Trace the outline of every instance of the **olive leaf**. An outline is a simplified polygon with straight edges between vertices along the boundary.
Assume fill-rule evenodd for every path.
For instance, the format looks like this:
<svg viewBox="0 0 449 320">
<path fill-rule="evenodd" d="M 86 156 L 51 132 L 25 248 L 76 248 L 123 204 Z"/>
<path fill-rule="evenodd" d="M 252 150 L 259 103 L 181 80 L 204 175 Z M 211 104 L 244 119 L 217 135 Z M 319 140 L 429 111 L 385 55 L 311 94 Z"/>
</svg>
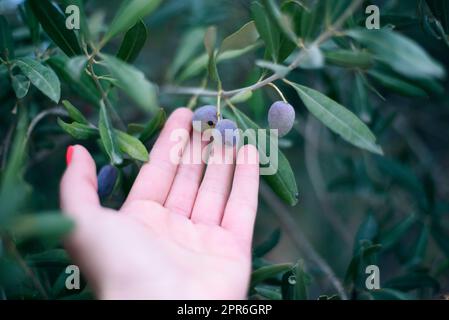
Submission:
<svg viewBox="0 0 449 320">
<path fill-rule="evenodd" d="M 42 238 L 57 238 L 68 233 L 73 228 L 74 224 L 72 220 L 58 212 L 41 212 L 39 213 L 18 215 L 11 223 L 10 229 L 11 229 L 18 242 L 22 242 L 31 238 L 41 237 Z"/>
<path fill-rule="evenodd" d="M 170 79 L 174 78 L 177 73 L 186 65 L 191 65 L 191 61 L 193 60 L 196 53 L 202 48 L 205 32 L 205 28 L 195 28 L 185 33 L 187 34 L 183 37 L 179 46 L 177 49 L 175 57 L 170 67 L 168 72 L 168 76 Z"/>
<path fill-rule="evenodd" d="M 119 147 L 117 141 L 116 133 L 113 128 L 110 118 L 105 105 L 101 102 L 98 127 L 101 139 L 104 147 L 110 159 L 112 164 L 120 165 L 123 161 L 122 155 Z"/>
<path fill-rule="evenodd" d="M 75 32 L 66 27 L 66 18 L 63 12 L 54 4 L 48 0 L 28 0 L 28 1 L 33 12 L 47 34 L 60 49 L 69 56 L 82 55 L 82 50 Z"/>
<path fill-rule="evenodd" d="M 16 60 L 15 63 L 20 69 L 25 76 L 30 80 L 33 85 L 48 97 L 55 102 L 58 103 L 60 99 L 61 91 L 59 79 L 53 70 L 37 61 L 30 58 L 25 57 Z"/>
<path fill-rule="evenodd" d="M 62 101 L 63 105 L 67 111 L 70 118 L 77 122 L 81 123 L 82 124 L 89 125 L 89 123 L 87 119 L 84 116 L 71 102 L 67 100 L 64 100 Z"/>
<path fill-rule="evenodd" d="M 368 69 L 373 65 L 374 61 L 372 54 L 368 52 L 364 51 L 357 51 L 349 50 L 340 49 L 336 50 L 326 51 L 324 53 L 325 59 L 328 64 L 334 65 L 347 68 L 351 68 Z"/>
<path fill-rule="evenodd" d="M 152 138 L 161 130 L 165 123 L 167 118 L 165 110 L 161 108 L 146 126 L 143 127 L 141 133 L 139 134 L 139 138 L 142 142 L 146 142 Z"/>
<path fill-rule="evenodd" d="M 287 83 L 291 85 L 297 92 L 306 107 L 312 114 L 329 128 L 350 143 L 358 147 L 377 154 L 383 154 L 381 147 L 376 144 L 376 138 L 369 128 L 356 116 L 352 112 L 328 97 L 316 90 L 288 81 Z"/>
<path fill-rule="evenodd" d="M 280 46 L 280 34 L 277 26 L 268 14 L 264 6 L 260 2 L 256 1 L 251 4 L 251 13 L 258 31 L 265 44 L 267 53 L 274 61 L 278 61 Z"/>
<path fill-rule="evenodd" d="M 121 45 L 117 54 L 117 57 L 126 62 L 132 63 L 136 59 L 143 47 L 147 39 L 148 35 L 148 31 L 143 21 L 139 20 L 133 27 L 126 32 L 124 39 Z"/>
<path fill-rule="evenodd" d="M 251 282 L 250 287 L 252 288 L 261 282 L 268 279 L 273 277 L 279 274 L 287 271 L 291 269 L 292 265 L 291 263 L 287 263 L 283 264 L 276 264 L 262 267 L 252 272 L 251 277 Z"/>
<path fill-rule="evenodd" d="M 102 55 L 104 62 L 110 71 L 113 77 L 117 80 L 115 84 L 120 88 L 145 111 L 150 112 L 158 112 L 157 91 L 156 86 L 146 79 L 145 75 L 141 71 L 134 67 L 115 57 L 107 55 Z"/>
<path fill-rule="evenodd" d="M 65 83 L 75 92 L 81 97 L 94 104 L 99 107 L 100 103 L 101 95 L 92 79 L 85 73 L 83 72 L 77 80 L 73 74 L 74 73 L 69 72 L 66 67 L 67 63 L 69 59 L 65 56 L 58 55 L 51 58 L 47 60 L 48 65 L 52 67 L 52 68 L 63 82 Z"/>
<path fill-rule="evenodd" d="M 221 46 L 218 54 L 221 54 L 227 51 L 230 51 L 243 49 L 255 43 L 259 37 L 254 21 L 250 21 L 243 26 L 237 31 L 224 39 Z"/>
<path fill-rule="evenodd" d="M 285 35 L 288 39 L 294 43 L 298 43 L 298 38 L 294 30 L 294 27 L 290 17 L 281 11 L 277 4 L 275 0 L 263 0 L 268 13 L 275 22 L 279 28 Z"/>
<path fill-rule="evenodd" d="M 17 98 L 20 99 L 24 98 L 27 94 L 30 86 L 30 80 L 23 75 L 20 74 L 16 75 L 12 78 L 12 86 Z"/>
<path fill-rule="evenodd" d="M 265 142 L 257 141 L 257 145 L 260 157 L 262 163 L 269 165 L 267 162 L 269 161 L 268 152 L 277 152 L 278 156 L 277 170 L 275 174 L 271 175 L 264 175 L 262 176 L 275 193 L 284 201 L 290 205 L 293 206 L 297 204 L 299 196 L 298 189 L 293 171 L 288 160 L 280 150 L 267 150 L 272 141 Z M 255 130 L 260 130 L 262 129 L 242 112 L 236 108 L 232 108 L 233 114 L 239 128 L 244 131 L 248 129 Z M 222 111 L 231 118 L 232 116 L 226 109 Z M 268 139 L 272 139 L 276 137 L 269 136 Z"/>
<path fill-rule="evenodd" d="M 415 97 L 426 97 L 427 95 L 425 91 L 419 87 L 402 79 L 391 74 L 385 73 L 380 70 L 368 70 L 368 75 L 379 83 L 383 86 L 391 90 L 400 94 Z"/>
<path fill-rule="evenodd" d="M 375 54 L 375 58 L 390 66 L 393 70 L 405 76 L 412 78 L 441 78 L 446 74 L 441 64 L 437 62 L 432 58 L 414 41 L 396 32 L 384 29 L 378 30 L 353 29 L 345 33 L 349 36 L 364 45 Z"/>
<path fill-rule="evenodd" d="M 67 133 L 71 136 L 76 139 L 85 140 L 94 137 L 98 136 L 98 130 L 87 125 L 82 123 L 77 122 L 67 123 L 62 120 L 63 119 L 58 118 L 57 121 L 58 125 Z"/>
<path fill-rule="evenodd" d="M 105 43 L 120 33 L 127 30 L 133 26 L 141 19 L 148 15 L 156 9 L 162 1 L 160 0 L 126 0 L 119 9 L 117 14 L 113 20 L 109 28 L 102 41 L 104 43 Z"/>
<path fill-rule="evenodd" d="M 118 146 L 122 152 L 128 154 L 132 158 L 139 161 L 146 162 L 149 160 L 149 156 L 148 152 L 146 148 L 139 139 L 119 130 L 115 130 L 115 134 Z"/>
</svg>

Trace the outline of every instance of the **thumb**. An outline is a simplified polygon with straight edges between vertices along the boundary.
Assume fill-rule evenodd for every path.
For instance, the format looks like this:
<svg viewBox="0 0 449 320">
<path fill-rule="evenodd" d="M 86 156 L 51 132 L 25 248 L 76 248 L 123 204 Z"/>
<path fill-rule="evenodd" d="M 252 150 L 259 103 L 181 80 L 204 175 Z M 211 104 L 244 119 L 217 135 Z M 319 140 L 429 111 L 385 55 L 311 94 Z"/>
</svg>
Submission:
<svg viewBox="0 0 449 320">
<path fill-rule="evenodd" d="M 67 160 L 67 168 L 60 183 L 60 198 L 62 210 L 74 218 L 78 218 L 82 215 L 88 214 L 91 209 L 100 206 L 100 202 L 97 192 L 97 179 L 95 162 L 88 151 L 82 146 L 76 145 L 68 147 L 66 156 Z"/>
</svg>

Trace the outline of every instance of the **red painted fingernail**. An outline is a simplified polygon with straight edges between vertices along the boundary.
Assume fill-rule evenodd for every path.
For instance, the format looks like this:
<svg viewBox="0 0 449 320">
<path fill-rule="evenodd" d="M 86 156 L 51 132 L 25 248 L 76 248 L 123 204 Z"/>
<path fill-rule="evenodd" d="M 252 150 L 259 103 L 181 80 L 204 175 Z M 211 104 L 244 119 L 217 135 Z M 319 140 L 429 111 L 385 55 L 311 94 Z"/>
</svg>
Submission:
<svg viewBox="0 0 449 320">
<path fill-rule="evenodd" d="M 69 146 L 67 149 L 66 154 L 66 162 L 67 166 L 69 166 L 72 159 L 72 155 L 73 155 L 74 148 L 73 146 Z"/>
</svg>

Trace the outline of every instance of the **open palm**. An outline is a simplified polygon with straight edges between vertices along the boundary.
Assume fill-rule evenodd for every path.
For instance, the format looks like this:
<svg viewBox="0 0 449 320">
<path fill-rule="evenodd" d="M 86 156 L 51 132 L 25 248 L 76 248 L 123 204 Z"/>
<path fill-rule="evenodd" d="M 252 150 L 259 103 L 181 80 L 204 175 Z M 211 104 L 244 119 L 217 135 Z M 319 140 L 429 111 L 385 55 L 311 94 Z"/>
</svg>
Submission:
<svg viewBox="0 0 449 320">
<path fill-rule="evenodd" d="M 245 146 L 239 150 L 236 161 L 231 161 L 223 152 L 212 152 L 206 170 L 204 165 L 190 162 L 195 147 L 191 138 L 186 137 L 184 152 L 179 154 L 179 165 L 169 156 L 177 142 L 171 140 L 171 133 L 177 129 L 191 130 L 192 113 L 186 109 L 178 109 L 169 118 L 150 155 L 150 162 L 143 166 L 121 210 L 117 211 L 101 207 L 97 194 L 97 187 L 95 163 L 86 149 L 80 146 L 74 146 L 71 160 L 61 183 L 61 204 L 64 211 L 73 218 L 76 224 L 75 230 L 68 240 L 68 249 L 90 282 L 99 298 L 108 299 L 241 299 L 246 297 L 251 267 L 251 242 L 257 206 L 259 175 L 257 162 L 253 161 L 257 156 L 257 150 L 251 146 Z"/>
</svg>

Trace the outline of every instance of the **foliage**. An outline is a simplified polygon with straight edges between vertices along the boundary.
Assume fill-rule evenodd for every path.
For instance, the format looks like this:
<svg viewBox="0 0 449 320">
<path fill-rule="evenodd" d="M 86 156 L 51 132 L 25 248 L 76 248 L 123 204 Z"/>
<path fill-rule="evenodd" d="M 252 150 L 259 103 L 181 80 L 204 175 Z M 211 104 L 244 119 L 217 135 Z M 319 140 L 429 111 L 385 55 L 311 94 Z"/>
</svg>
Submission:
<svg viewBox="0 0 449 320">
<path fill-rule="evenodd" d="M 446 77 L 449 36 L 449 9 L 443 0 L 418 0 L 386 3 L 382 1 L 276 0 L 235 1 L 179 0 L 128 0 L 115 10 L 118 1 L 29 0 L 16 2 L 5 1 L 0 6 L 0 288 L 0 299 L 80 299 L 92 297 L 88 285 L 75 294 L 64 288 L 65 268 L 71 262 L 60 242 L 73 224 L 58 212 L 57 191 L 59 178 L 63 171 L 63 151 L 68 144 L 80 141 L 92 150 L 99 168 L 106 165 L 117 167 L 118 177 L 111 194 L 102 199 L 106 206 L 120 207 L 142 163 L 149 160 L 148 150 L 165 121 L 167 112 L 177 106 L 186 105 L 192 109 L 205 104 L 217 105 L 217 114 L 235 120 L 240 129 L 267 127 L 266 118 L 269 106 L 275 101 L 286 100 L 295 107 L 297 117 L 293 132 L 279 141 L 279 169 L 276 174 L 264 177 L 265 184 L 278 196 L 279 202 L 268 201 L 262 191 L 254 255 L 254 268 L 249 295 L 253 299 L 410 299 L 439 297 L 448 291 L 449 245 L 449 191 L 444 177 L 448 159 L 446 127 L 449 114 Z M 380 6 L 381 30 L 365 30 L 365 8 L 370 2 Z M 365 266 L 377 264 L 381 271 L 381 290 L 370 291 L 365 288 Z M 66 29 L 65 5 L 76 4 L 81 8 L 81 30 Z M 292 229 L 305 235 L 307 246 L 286 250 L 279 242 L 292 235 Z M 292 216 L 296 225 L 287 226 L 278 208 Z M 262 160 L 276 150 L 264 150 L 258 140 Z M 282 226 L 269 237 L 265 236 L 274 223 Z M 105 23 L 105 12 L 113 18 Z"/>
</svg>

